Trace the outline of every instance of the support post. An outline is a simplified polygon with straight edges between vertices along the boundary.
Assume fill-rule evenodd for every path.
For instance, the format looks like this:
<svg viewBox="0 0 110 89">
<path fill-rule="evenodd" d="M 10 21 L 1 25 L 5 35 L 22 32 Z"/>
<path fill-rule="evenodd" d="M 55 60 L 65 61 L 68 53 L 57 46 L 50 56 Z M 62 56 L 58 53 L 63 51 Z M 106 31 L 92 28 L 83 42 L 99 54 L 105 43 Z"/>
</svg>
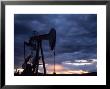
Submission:
<svg viewBox="0 0 110 89">
<path fill-rule="evenodd" d="M 42 46 L 42 41 L 40 41 L 40 46 L 42 59 L 44 71 L 44 75 L 46 75 L 46 69 L 45 64 L 43 51 Z"/>
<path fill-rule="evenodd" d="M 34 72 L 36 69 L 36 73 L 38 76 L 38 72 L 39 62 L 39 54 L 40 44 L 38 40 L 36 50 L 36 58 L 34 68 Z"/>
</svg>

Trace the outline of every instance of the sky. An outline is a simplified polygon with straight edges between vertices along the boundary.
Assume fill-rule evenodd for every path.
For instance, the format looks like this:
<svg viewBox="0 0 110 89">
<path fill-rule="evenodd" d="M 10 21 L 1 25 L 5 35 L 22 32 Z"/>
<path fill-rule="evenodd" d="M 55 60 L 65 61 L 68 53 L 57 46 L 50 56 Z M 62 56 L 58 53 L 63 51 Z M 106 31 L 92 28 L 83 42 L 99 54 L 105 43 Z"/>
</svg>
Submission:
<svg viewBox="0 0 110 89">
<path fill-rule="evenodd" d="M 70 73 L 71 70 L 83 70 L 92 71 L 97 71 L 97 15 L 95 14 L 15 14 L 14 17 L 14 67 L 21 67 L 24 61 L 23 52 L 23 42 L 28 40 L 33 34 L 33 31 L 36 31 L 36 34 L 42 35 L 40 34 L 45 34 L 49 33 L 50 29 L 53 28 L 56 30 L 56 43 L 55 50 L 56 54 L 55 57 L 56 65 L 56 69 L 59 73 L 59 69 L 60 69 L 64 72 L 61 73 L 65 73 L 65 70 L 70 70 L 68 73 Z M 48 41 L 43 41 L 43 48 L 45 61 L 47 65 L 46 67 L 48 71 L 52 71 L 53 65 L 54 56 L 52 51 L 50 50 Z M 28 51 L 26 55 L 31 51 L 27 50 Z M 27 49 L 29 49 L 28 46 Z"/>
</svg>

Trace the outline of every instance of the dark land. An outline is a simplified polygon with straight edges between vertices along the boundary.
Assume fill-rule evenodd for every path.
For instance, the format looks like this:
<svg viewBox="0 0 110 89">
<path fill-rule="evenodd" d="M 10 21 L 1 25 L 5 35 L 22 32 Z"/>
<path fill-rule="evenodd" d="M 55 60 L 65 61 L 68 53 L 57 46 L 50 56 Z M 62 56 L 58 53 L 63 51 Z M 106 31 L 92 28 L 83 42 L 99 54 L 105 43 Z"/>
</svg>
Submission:
<svg viewBox="0 0 110 89">
<path fill-rule="evenodd" d="M 97 72 L 90 72 L 92 73 L 79 74 L 48 74 L 44 75 L 43 73 L 38 73 L 38 75 L 34 74 L 32 75 L 25 75 L 14 73 L 14 76 L 97 76 Z"/>
</svg>

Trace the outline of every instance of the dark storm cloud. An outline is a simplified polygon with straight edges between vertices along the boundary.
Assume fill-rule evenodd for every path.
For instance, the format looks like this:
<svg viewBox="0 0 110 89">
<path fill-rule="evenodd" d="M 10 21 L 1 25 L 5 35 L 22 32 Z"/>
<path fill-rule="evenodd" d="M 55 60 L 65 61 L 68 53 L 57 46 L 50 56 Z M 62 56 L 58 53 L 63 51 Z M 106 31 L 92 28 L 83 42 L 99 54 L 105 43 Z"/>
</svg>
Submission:
<svg viewBox="0 0 110 89">
<path fill-rule="evenodd" d="M 15 40 L 15 61 L 17 65 L 17 62 L 22 61 L 19 59 L 23 57 L 23 44 L 24 40 L 27 40 L 32 34 L 33 30 L 35 30 L 37 34 L 44 34 L 49 32 L 50 30 L 50 28 L 54 27 L 56 30 L 57 37 L 56 40 L 56 59 L 57 63 L 61 63 L 63 61 L 78 59 L 86 59 L 97 58 L 97 37 L 97 15 L 95 14 L 27 14 L 15 14 L 14 22 Z M 53 58 L 51 51 L 49 49 L 49 43 L 45 41 L 43 44 L 44 54 L 47 62 L 51 63 Z"/>
</svg>

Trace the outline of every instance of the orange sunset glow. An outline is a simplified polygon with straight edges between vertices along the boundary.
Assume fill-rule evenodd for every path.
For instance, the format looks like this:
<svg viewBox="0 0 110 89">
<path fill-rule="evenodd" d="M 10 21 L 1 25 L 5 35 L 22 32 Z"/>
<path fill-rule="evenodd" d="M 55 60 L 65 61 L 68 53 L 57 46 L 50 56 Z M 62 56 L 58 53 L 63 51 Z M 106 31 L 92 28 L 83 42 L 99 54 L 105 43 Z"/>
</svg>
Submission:
<svg viewBox="0 0 110 89">
<path fill-rule="evenodd" d="M 81 74 L 90 73 L 88 71 L 80 70 L 76 70 L 72 69 L 74 70 L 65 69 L 64 66 L 60 65 L 61 64 L 56 64 L 55 66 L 55 70 L 56 74 Z M 55 65 L 50 65 L 48 66 L 47 67 L 47 73 L 49 74 L 53 74 L 54 66 Z"/>
</svg>

